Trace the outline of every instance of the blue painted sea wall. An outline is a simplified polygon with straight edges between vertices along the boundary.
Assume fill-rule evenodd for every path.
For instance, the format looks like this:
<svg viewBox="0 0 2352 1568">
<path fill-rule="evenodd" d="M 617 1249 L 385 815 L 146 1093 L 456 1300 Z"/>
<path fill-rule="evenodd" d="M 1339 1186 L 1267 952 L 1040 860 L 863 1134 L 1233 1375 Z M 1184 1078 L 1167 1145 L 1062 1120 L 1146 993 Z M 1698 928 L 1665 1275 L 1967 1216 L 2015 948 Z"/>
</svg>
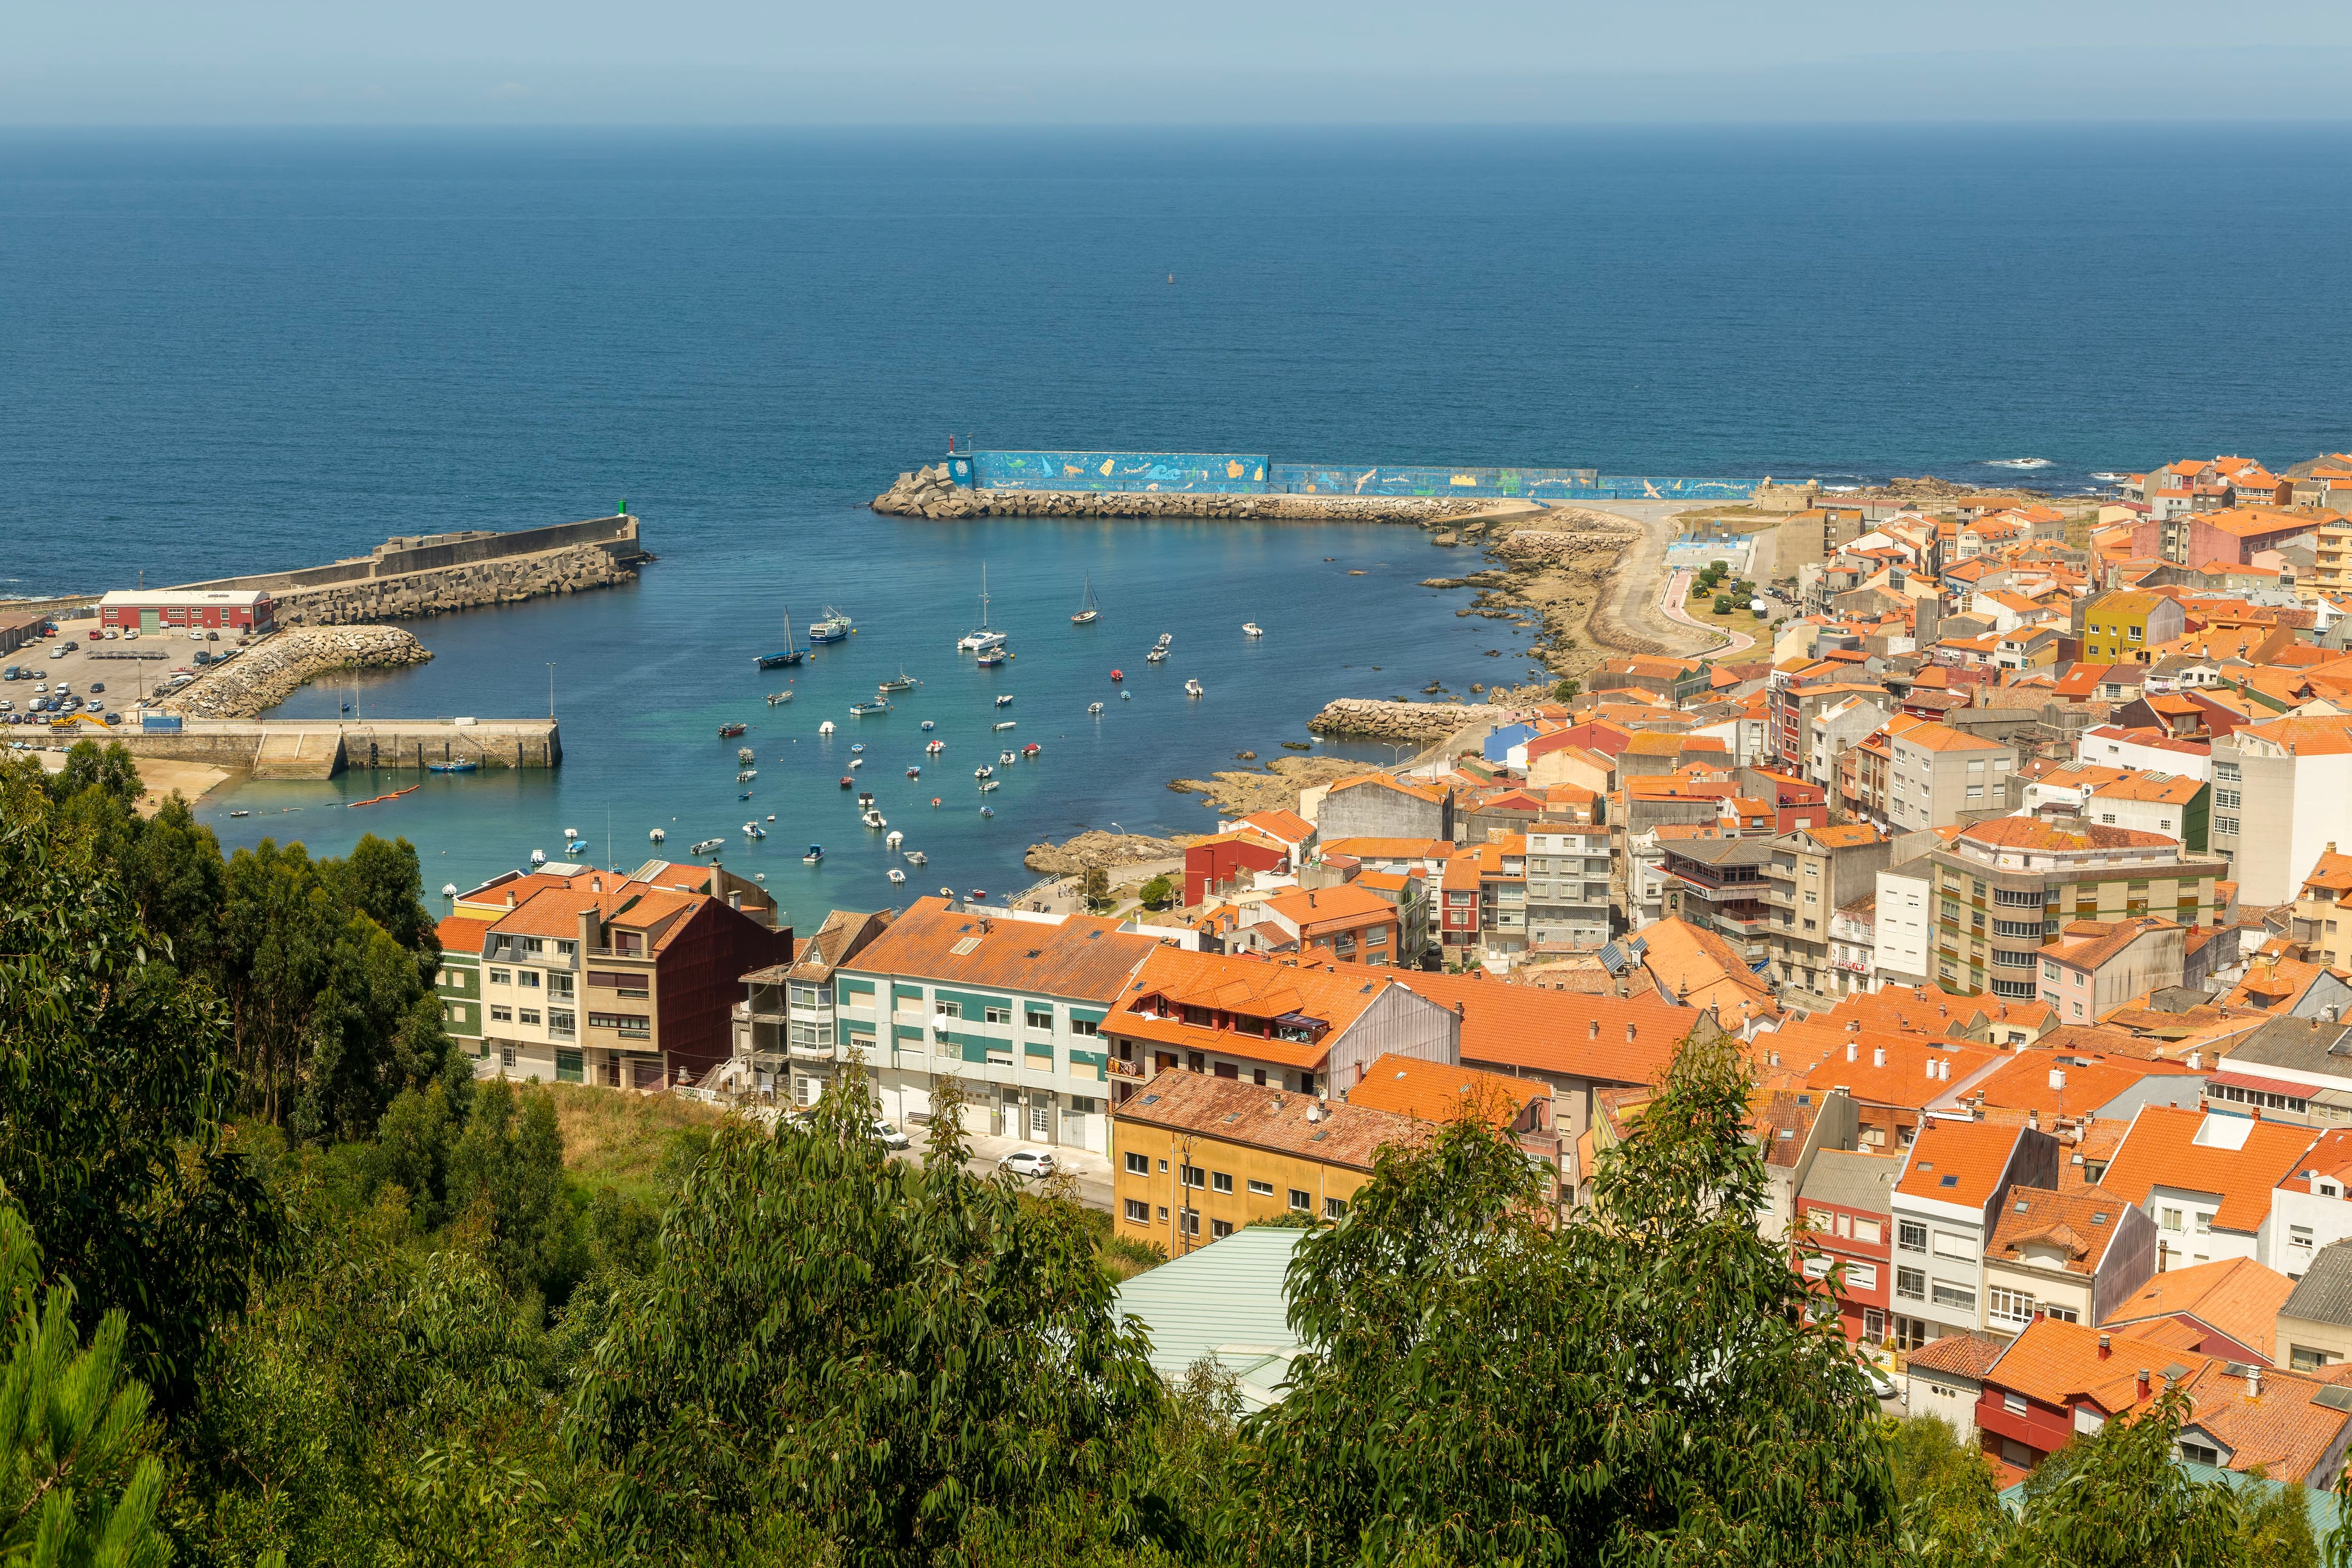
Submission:
<svg viewBox="0 0 2352 1568">
<path fill-rule="evenodd" d="M 1111 452 L 1020 452 L 982 450 L 951 462 L 955 482 L 996 490 L 1190 491 L 1251 494 L 1268 493 L 1377 497 L 1445 496 L 1568 501 L 1616 499 L 1743 500 L 1753 495 L 1758 480 L 1611 475 L 1591 468 L 1352 465 L 1274 462 L 1263 455 Z"/>
<path fill-rule="evenodd" d="M 977 487 L 994 490 L 1263 493 L 1268 489 L 1269 459 L 1264 455 L 1108 452 L 1005 452 L 982 450 L 972 454 Z"/>
</svg>

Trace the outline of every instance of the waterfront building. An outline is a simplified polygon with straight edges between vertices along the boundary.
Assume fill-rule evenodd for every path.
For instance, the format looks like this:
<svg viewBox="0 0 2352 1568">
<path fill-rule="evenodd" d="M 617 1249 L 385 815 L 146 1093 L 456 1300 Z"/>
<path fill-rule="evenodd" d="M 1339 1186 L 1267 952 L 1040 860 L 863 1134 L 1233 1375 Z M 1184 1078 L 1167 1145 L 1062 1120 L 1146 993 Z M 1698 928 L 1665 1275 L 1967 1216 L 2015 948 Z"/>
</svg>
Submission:
<svg viewBox="0 0 2352 1568">
<path fill-rule="evenodd" d="M 1181 1071 L 1326 1095 L 1351 1088 L 1378 1057 L 1391 1053 L 1453 1064 L 1460 1061 L 1461 1016 L 1400 984 L 1401 977 L 1341 967 L 1298 964 L 1153 946 L 1118 997 L 1118 1007 L 1100 1020 L 1122 1102 L 1160 1073 Z"/>
<path fill-rule="evenodd" d="M 180 591 L 160 590 L 110 591 L 100 598 L 98 620 L 102 630 L 134 631 L 145 634 L 197 630 L 246 632 L 270 629 L 274 624 L 275 601 L 264 591 Z"/>
<path fill-rule="evenodd" d="M 919 898 L 864 948 L 834 967 L 835 1060 L 862 1053 L 887 1118 L 929 1117 L 939 1077 L 952 1074 L 966 1084 L 967 1132 L 1108 1152 L 1108 1045 L 1102 1024 L 1147 956 L 1167 950 L 1151 936 L 1122 934 L 1116 921 L 962 904 L 961 899 Z"/>
<path fill-rule="evenodd" d="M 2177 839 L 2084 822 L 2003 816 L 1973 823 L 1930 854 L 1937 919 L 1936 977 L 1946 989 L 2031 1001 L 2041 993 L 2041 949 L 2067 919 L 2116 922 L 2159 913 L 2184 925 L 2218 924 L 2218 883 L 2227 871 L 2220 862 L 2186 855 Z"/>
<path fill-rule="evenodd" d="M 1352 1105 L 1273 1085 L 1192 1072 L 1167 1072 L 1123 1101 L 1115 1113 L 1114 1218 L 1119 1234 L 1160 1248 L 1172 1259 L 1232 1235 L 1255 1221 L 1292 1215 L 1324 1220 L 1342 1219 L 1358 1188 L 1369 1178 L 1376 1152 L 1386 1144 L 1425 1137 L 1430 1126 L 1406 1116 Z"/>
<path fill-rule="evenodd" d="M 737 1088 L 803 1108 L 814 1105 L 837 1071 L 835 975 L 841 965 L 863 952 L 895 920 L 895 911 L 864 912 L 834 910 L 790 963 L 767 967 L 742 976 L 747 997 L 737 1011 L 735 1043 Z"/>
<path fill-rule="evenodd" d="M 443 953 L 434 986 L 440 1001 L 445 1031 L 466 1045 L 468 1053 L 479 1058 L 484 1019 L 480 956 L 492 922 L 463 916 L 452 916 L 437 922 L 436 931 Z"/>
</svg>

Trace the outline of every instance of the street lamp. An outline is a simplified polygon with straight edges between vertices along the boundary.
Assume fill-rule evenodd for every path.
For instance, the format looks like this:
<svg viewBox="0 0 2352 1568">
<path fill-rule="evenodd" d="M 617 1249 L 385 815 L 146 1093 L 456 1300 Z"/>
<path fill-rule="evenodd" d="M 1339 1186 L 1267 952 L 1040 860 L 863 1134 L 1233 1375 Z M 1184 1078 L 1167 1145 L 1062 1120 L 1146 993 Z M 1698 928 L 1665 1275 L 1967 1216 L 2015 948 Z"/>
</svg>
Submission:
<svg viewBox="0 0 2352 1568">
<path fill-rule="evenodd" d="M 555 702 L 554 685 L 556 664 L 551 661 L 546 665 L 549 672 L 549 716 L 551 721 L 555 716 Z"/>
</svg>

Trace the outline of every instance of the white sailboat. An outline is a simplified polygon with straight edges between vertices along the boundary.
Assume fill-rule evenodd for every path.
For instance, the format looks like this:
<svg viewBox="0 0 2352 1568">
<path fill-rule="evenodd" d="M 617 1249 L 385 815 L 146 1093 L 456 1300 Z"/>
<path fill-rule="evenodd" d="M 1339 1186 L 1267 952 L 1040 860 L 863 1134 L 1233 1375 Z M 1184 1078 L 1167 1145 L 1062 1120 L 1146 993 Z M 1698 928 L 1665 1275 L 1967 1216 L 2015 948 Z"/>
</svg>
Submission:
<svg viewBox="0 0 2352 1568">
<path fill-rule="evenodd" d="M 986 584 L 986 570 L 983 564 L 981 599 L 982 613 L 981 626 L 959 640 L 956 645 L 958 651 L 981 653 L 1001 646 L 1006 640 L 1005 634 L 990 628 L 988 622 L 990 599 Z"/>
<path fill-rule="evenodd" d="M 1070 617 L 1073 624 L 1081 625 L 1092 623 L 1098 619 L 1099 611 L 1091 591 L 1090 573 L 1086 577 L 1081 611 Z"/>
</svg>

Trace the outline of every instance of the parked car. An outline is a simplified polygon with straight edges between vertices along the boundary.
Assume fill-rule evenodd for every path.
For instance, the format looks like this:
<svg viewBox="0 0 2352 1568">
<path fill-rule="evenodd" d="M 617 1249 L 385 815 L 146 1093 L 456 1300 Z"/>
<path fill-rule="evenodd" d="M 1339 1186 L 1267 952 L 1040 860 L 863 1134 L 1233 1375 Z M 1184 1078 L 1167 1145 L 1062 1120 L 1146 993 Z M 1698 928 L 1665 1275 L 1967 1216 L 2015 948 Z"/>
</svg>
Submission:
<svg viewBox="0 0 2352 1568">
<path fill-rule="evenodd" d="M 206 634 L 206 641 L 219 642 L 219 632 L 215 630 L 207 630 Z"/>
<path fill-rule="evenodd" d="M 116 711 L 109 711 L 103 715 L 103 722 L 110 726 L 120 726 L 123 721 L 122 715 Z"/>
<path fill-rule="evenodd" d="M 887 1148 L 897 1150 L 909 1148 L 910 1143 L 909 1138 L 892 1123 L 887 1120 L 877 1120 L 871 1128 L 877 1139 Z"/>
<path fill-rule="evenodd" d="M 102 694 L 106 689 L 103 682 L 92 682 L 88 689 L 93 694 Z"/>
<path fill-rule="evenodd" d="M 138 628 L 125 628 L 122 633 L 124 640 L 136 640 L 142 635 Z"/>
<path fill-rule="evenodd" d="M 67 653 L 67 649 L 63 647 L 58 647 L 51 650 L 48 656 L 51 660 L 57 660 L 64 658 Z"/>
<path fill-rule="evenodd" d="M 64 651 L 68 652 L 78 651 L 79 643 L 73 640 L 68 640 L 63 644 Z"/>
<path fill-rule="evenodd" d="M 1004 1156 L 998 1162 L 998 1169 L 1022 1177 L 1041 1178 L 1053 1175 L 1056 1167 L 1054 1156 L 1043 1150 L 1015 1150 Z"/>
</svg>

